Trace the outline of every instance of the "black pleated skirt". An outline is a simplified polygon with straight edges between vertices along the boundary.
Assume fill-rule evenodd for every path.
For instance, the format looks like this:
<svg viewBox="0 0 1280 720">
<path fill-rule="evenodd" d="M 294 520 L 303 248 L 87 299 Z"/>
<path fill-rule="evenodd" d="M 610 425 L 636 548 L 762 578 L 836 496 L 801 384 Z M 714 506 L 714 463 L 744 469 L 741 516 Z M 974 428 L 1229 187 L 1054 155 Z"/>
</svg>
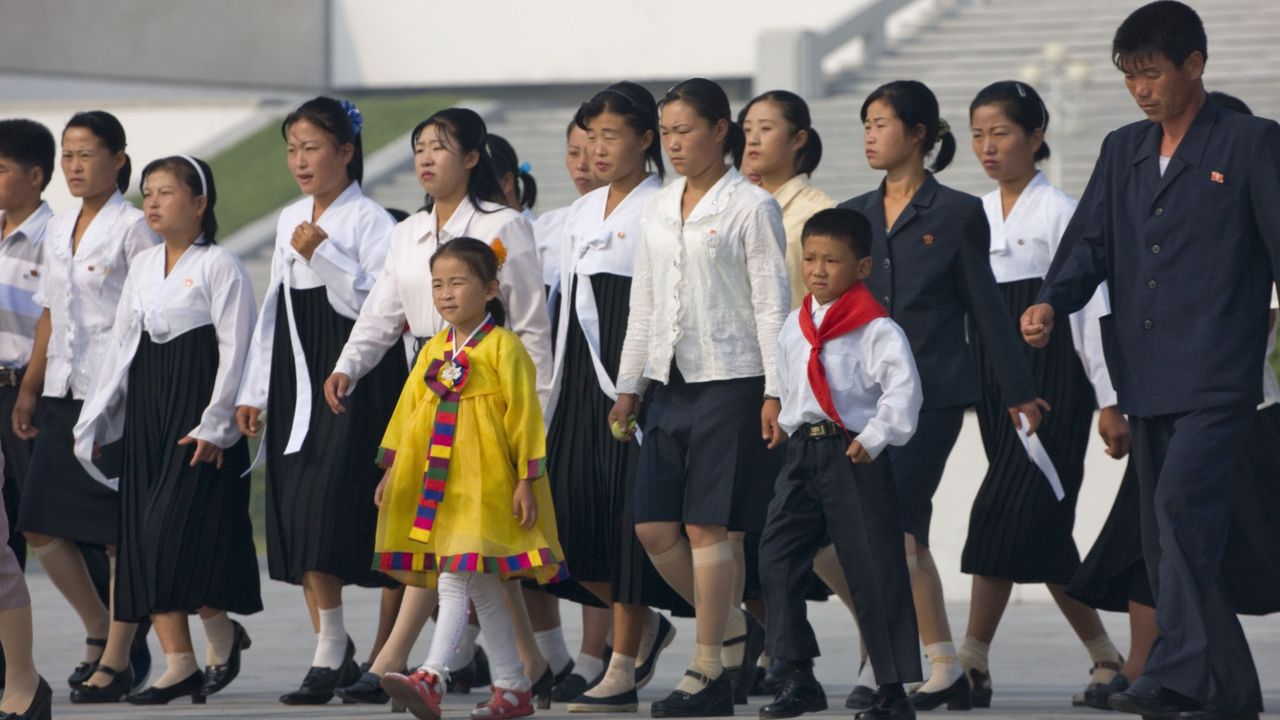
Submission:
<svg viewBox="0 0 1280 720">
<path fill-rule="evenodd" d="M 116 619 L 135 623 L 152 614 L 210 607 L 246 615 L 262 610 L 259 573 L 249 511 L 250 479 L 242 476 L 249 465 L 248 442 L 243 438 L 225 450 L 222 469 L 206 462 L 190 467 L 195 445 L 180 446 L 176 443 L 199 424 L 213 390 L 219 358 L 218 340 L 212 324 L 191 330 L 159 345 L 143 333 L 130 369 L 122 450 L 123 458 L 120 486 L 120 517 L 121 537 L 117 558 Z"/>
<path fill-rule="evenodd" d="M 1239 614 L 1262 615 L 1280 612 L 1280 574 L 1271 570 L 1273 553 L 1280 544 L 1280 482 L 1280 405 L 1273 405 L 1255 414 L 1243 452 L 1233 474 L 1231 525 L 1223 565 L 1223 575 L 1227 591 Z M 1131 462 L 1106 523 L 1068 588 L 1068 594 L 1084 603 L 1100 610 L 1123 612 L 1130 602 L 1155 606 L 1141 545 L 1139 484 Z"/>
<path fill-rule="evenodd" d="M 1058 501 L 1043 473 L 1031 462 L 1016 433 L 992 364 L 988 360 L 979 333 L 971 329 L 968 340 L 980 376 L 982 395 L 976 411 L 989 466 L 971 511 L 968 537 L 962 554 L 961 569 L 965 573 L 1009 580 L 1020 583 L 1069 583 L 1081 561 L 1072 535 L 1077 501 L 1083 478 L 1084 457 L 1096 402 L 1094 392 L 1063 322 L 1064 331 L 1053 334 L 1048 347 L 1038 350 L 1026 346 L 1025 352 L 1040 396 L 1052 406 L 1036 432 L 1053 462 L 1065 492 L 1065 499 Z M 1040 278 L 999 284 L 1014 329 L 1024 309 L 1034 303 L 1042 283 Z"/>
<path fill-rule="evenodd" d="M 612 437 L 606 418 L 614 402 L 601 390 L 585 335 L 582 331 L 574 300 L 564 293 L 560 310 L 570 313 L 559 399 L 548 435 L 549 474 L 561 544 L 572 575 L 571 580 L 544 588 L 564 598 L 587 604 L 598 604 L 574 580 L 609 583 L 613 601 L 664 608 L 691 616 L 692 610 L 666 585 L 649 560 L 634 531 L 632 501 L 639 446 L 635 443 L 620 443 Z M 616 377 L 630 309 L 631 278 L 612 274 L 590 275 L 600 321 L 601 362 L 611 377 Z M 576 298 L 581 278 L 574 278 L 573 293 Z"/>
<path fill-rule="evenodd" d="M 35 425 L 40 431 L 35 441 L 21 495 L 18 528 L 25 532 L 34 532 L 93 545 L 116 545 L 119 540 L 119 497 L 117 492 L 93 479 L 75 456 L 73 430 L 78 420 L 83 402 L 68 395 L 63 398 L 41 397 Z M 96 463 L 106 477 L 118 477 L 120 473 L 120 443 L 113 443 L 102 448 L 102 454 Z"/>
<path fill-rule="evenodd" d="M 310 428 L 299 452 L 285 456 L 293 419 L 297 379 L 283 295 L 276 315 L 266 429 L 267 456 L 266 529 L 270 578 L 300 585 L 305 572 L 320 572 L 338 577 L 343 583 L 371 587 L 394 587 L 394 580 L 371 568 L 377 513 L 372 497 L 383 472 L 375 463 L 376 451 L 408 373 L 406 359 L 398 344 L 390 348 L 379 364 L 361 380 L 345 402 L 347 412 L 336 416 L 324 401 L 323 384 L 332 371 L 355 323 L 334 311 L 328 300 L 325 287 L 291 291 L 297 327 L 306 360 L 312 391 Z"/>
</svg>

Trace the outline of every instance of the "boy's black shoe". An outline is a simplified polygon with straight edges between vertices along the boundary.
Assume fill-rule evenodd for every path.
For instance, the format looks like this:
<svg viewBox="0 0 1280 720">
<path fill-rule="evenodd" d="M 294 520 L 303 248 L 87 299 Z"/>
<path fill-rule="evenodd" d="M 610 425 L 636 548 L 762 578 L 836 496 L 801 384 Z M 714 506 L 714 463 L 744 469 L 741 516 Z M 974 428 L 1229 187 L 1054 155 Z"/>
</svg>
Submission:
<svg viewBox="0 0 1280 720">
<path fill-rule="evenodd" d="M 763 720 L 772 720 L 797 717 L 806 713 L 821 712 L 827 709 L 828 705 L 824 690 L 813 674 L 812 663 L 790 663 L 790 672 L 773 702 L 761 708 L 758 716 Z"/>
<path fill-rule="evenodd" d="M 869 709 L 858 712 L 855 716 L 855 720 L 915 720 L 916 714 L 912 703 L 907 697 L 891 697 L 877 693 Z"/>
<path fill-rule="evenodd" d="M 1138 678 L 1129 689 L 1110 695 L 1108 701 L 1111 708 L 1118 711 L 1133 714 L 1142 715 L 1145 719 L 1150 718 L 1176 720 L 1185 712 L 1203 710 L 1200 706 L 1192 700 L 1166 689 L 1153 679 L 1144 676 Z"/>
<path fill-rule="evenodd" d="M 775 697 L 785 681 L 787 676 L 787 662 L 771 658 L 769 666 L 766 671 L 757 673 L 756 680 L 749 692 L 749 696 L 760 696 Z"/>
<path fill-rule="evenodd" d="M 651 716 L 655 718 L 708 717 L 730 716 L 734 714 L 733 690 L 728 671 L 724 669 L 718 677 L 712 679 L 692 670 L 686 670 L 685 675 L 700 681 L 704 687 L 696 693 L 692 694 L 679 690 L 674 690 L 667 698 L 653 703 L 651 707 Z"/>
</svg>

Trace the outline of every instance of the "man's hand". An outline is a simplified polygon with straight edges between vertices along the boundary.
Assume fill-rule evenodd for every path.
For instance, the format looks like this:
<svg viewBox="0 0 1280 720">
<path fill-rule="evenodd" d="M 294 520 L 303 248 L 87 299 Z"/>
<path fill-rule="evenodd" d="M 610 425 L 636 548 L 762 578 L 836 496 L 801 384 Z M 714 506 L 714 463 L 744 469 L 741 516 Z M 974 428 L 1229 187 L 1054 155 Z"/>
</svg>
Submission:
<svg viewBox="0 0 1280 720">
<path fill-rule="evenodd" d="M 1106 451 L 1108 455 L 1116 459 L 1123 459 L 1128 453 L 1131 446 L 1131 438 L 1129 425 L 1126 417 L 1120 412 L 1116 406 L 1111 406 L 1100 410 L 1098 421 L 1098 432 L 1106 444 Z"/>
<path fill-rule="evenodd" d="M 1022 336 L 1027 343 L 1036 348 L 1042 348 L 1047 345 L 1054 325 L 1055 311 L 1051 304 L 1044 303 L 1029 306 L 1023 313 L 1020 324 Z"/>
</svg>

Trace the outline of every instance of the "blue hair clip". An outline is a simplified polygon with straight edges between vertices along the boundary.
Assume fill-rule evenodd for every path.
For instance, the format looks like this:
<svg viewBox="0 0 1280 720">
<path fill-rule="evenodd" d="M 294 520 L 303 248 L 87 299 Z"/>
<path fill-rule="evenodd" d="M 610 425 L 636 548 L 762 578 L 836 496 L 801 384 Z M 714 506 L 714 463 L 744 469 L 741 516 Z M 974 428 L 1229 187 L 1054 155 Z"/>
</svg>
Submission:
<svg viewBox="0 0 1280 720">
<path fill-rule="evenodd" d="M 518 168 L 520 172 L 527 174 L 531 172 L 532 168 L 531 164 L 527 161 L 520 164 L 519 168 Z"/>
<path fill-rule="evenodd" d="M 348 100 L 342 100 L 340 103 L 352 124 L 354 135 L 361 135 L 363 120 L 361 112 L 355 104 Z"/>
</svg>

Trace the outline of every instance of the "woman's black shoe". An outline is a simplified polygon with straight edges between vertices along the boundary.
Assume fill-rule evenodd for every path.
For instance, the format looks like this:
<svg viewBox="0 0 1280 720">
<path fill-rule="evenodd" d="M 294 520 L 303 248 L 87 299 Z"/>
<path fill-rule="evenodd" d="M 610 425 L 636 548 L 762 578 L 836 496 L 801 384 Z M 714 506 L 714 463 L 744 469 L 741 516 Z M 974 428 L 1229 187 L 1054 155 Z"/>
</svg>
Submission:
<svg viewBox="0 0 1280 720">
<path fill-rule="evenodd" d="M 70 701 L 75 704 L 85 704 L 114 703 L 119 702 L 127 696 L 133 683 L 132 672 L 127 669 L 119 671 L 104 665 L 99 665 L 94 672 L 100 672 L 110 675 L 112 679 L 109 684 L 104 687 L 83 683 L 70 692 Z"/>
<path fill-rule="evenodd" d="M 553 702 L 569 702 L 575 700 L 594 684 L 577 673 L 571 673 L 569 676 L 554 685 L 551 698 Z"/>
<path fill-rule="evenodd" d="M 972 701 L 972 687 L 967 677 L 963 674 L 950 686 L 943 691 L 931 693 L 918 691 L 910 695 L 909 700 L 915 710 L 925 711 L 935 709 L 945 704 L 948 710 L 971 710 L 973 706 Z M 872 715 L 867 717 L 880 717 Z"/>
<path fill-rule="evenodd" d="M 70 688 L 74 690 L 91 677 L 96 670 L 98 664 L 96 660 L 92 662 L 82 662 L 76 665 L 72 672 L 68 677 L 67 681 Z M 85 645 L 89 646 L 101 648 L 105 651 L 107 640 L 98 638 L 85 638 Z"/>
<path fill-rule="evenodd" d="M 450 677 L 447 682 L 447 693 L 469 694 L 472 689 L 483 687 L 491 684 L 490 670 L 487 656 L 482 647 L 477 645 L 471 662 L 464 668 L 456 672 L 450 673 Z"/>
<path fill-rule="evenodd" d="M 634 688 L 611 696 L 597 698 L 583 694 L 569 702 L 567 706 L 568 712 L 573 713 L 635 713 L 638 708 L 638 697 L 637 692 Z"/>
<path fill-rule="evenodd" d="M 877 694 L 871 706 L 855 715 L 855 720 L 914 720 L 916 716 L 912 701 L 905 697 L 891 698 Z"/>
<path fill-rule="evenodd" d="M 705 686 L 699 692 L 692 694 L 679 690 L 674 690 L 664 699 L 653 703 L 651 707 L 651 716 L 656 718 L 707 717 L 732 716 L 734 712 L 733 688 L 727 668 L 716 679 L 711 679 L 693 670 L 686 670 L 684 674 L 699 681 Z"/>
<path fill-rule="evenodd" d="M 37 688 L 29 707 L 22 713 L 0 713 L 0 720 L 51 720 L 52 696 L 51 688 L 43 677 L 39 677 Z"/>
<path fill-rule="evenodd" d="M 803 714 L 825 711 L 829 706 L 822 685 L 813 677 L 812 668 L 804 672 L 796 672 L 786 679 L 775 700 L 759 709 L 759 717 L 763 720 L 773 720 L 797 717 Z"/>
<path fill-rule="evenodd" d="M 160 705 L 167 704 L 177 697 L 190 696 L 193 704 L 206 704 L 206 697 L 204 693 L 205 679 L 203 673 L 198 669 L 185 679 L 171 686 L 160 688 L 153 686 L 142 691 L 130 695 L 125 698 L 127 702 L 137 705 Z"/>
<path fill-rule="evenodd" d="M 967 670 L 971 688 L 971 699 L 973 708 L 990 708 L 993 692 L 990 673 L 980 671 L 976 669 Z"/>
<path fill-rule="evenodd" d="M 298 690 L 285 694 L 279 698 L 280 702 L 287 705 L 320 705 L 328 703 L 334 696 L 334 692 L 337 687 L 355 682 L 359 677 L 359 670 L 354 660 L 355 648 L 353 641 L 349 638 L 343 663 L 337 668 L 331 668 L 314 666 L 309 669 Z"/>
<path fill-rule="evenodd" d="M 387 704 L 391 697 L 380 687 L 381 678 L 377 675 L 366 671 L 355 683 L 335 689 L 335 694 L 343 700 L 352 704 Z"/>
<path fill-rule="evenodd" d="M 210 665 L 205 668 L 203 694 L 207 696 L 214 694 L 228 686 L 239 674 L 241 666 L 241 653 L 251 647 L 251 639 L 243 628 L 238 622 L 232 621 L 234 626 L 234 637 L 233 648 L 226 663 L 218 665 Z"/>
<path fill-rule="evenodd" d="M 786 679 L 788 668 L 785 662 L 777 659 L 771 659 L 769 666 L 766 671 L 757 673 L 755 682 L 749 692 L 749 696 L 760 696 L 775 697 Z"/>
<path fill-rule="evenodd" d="M 552 702 L 552 692 L 556 680 L 556 676 L 548 666 L 538 681 L 533 684 L 531 691 L 536 703 L 538 709 L 550 709 Z"/>
</svg>

